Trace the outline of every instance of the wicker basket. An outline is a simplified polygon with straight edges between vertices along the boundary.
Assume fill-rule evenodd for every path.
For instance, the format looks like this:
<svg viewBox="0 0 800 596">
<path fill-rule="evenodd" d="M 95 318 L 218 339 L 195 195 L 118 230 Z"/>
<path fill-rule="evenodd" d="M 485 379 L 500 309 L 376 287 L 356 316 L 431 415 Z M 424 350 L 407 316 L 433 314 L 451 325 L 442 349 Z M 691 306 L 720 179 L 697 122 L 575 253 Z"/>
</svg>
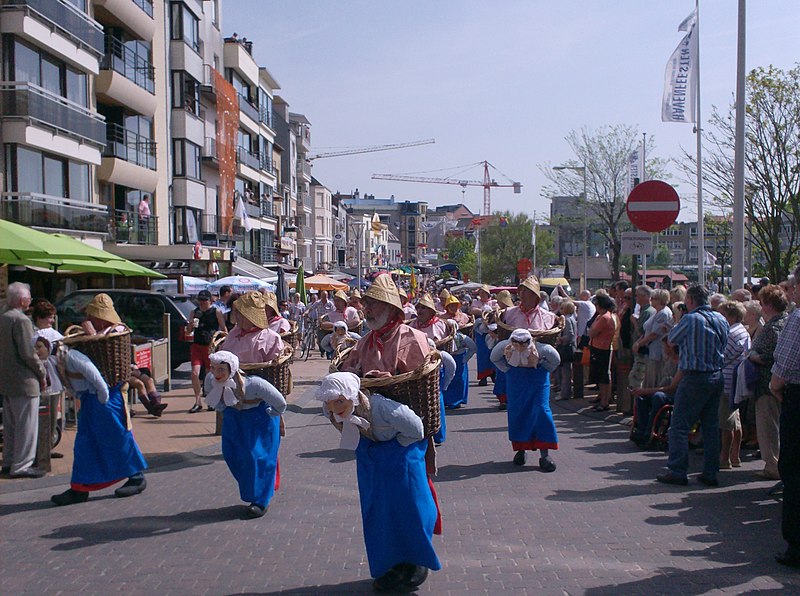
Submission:
<svg viewBox="0 0 800 596">
<path fill-rule="evenodd" d="M 293 384 L 290 366 L 293 360 L 294 349 L 289 345 L 284 345 L 283 349 L 276 359 L 265 363 L 240 363 L 239 368 L 245 374 L 261 377 L 268 381 L 286 397 L 292 392 Z M 209 348 L 211 353 L 217 352 L 227 336 L 227 332 L 219 331 L 214 334 Z"/>
<path fill-rule="evenodd" d="M 564 316 L 560 315 L 556 315 L 556 319 L 552 328 L 547 330 L 536 330 L 528 329 L 534 341 L 549 344 L 555 346 L 557 341 L 560 336 L 565 324 Z M 497 335 L 500 340 L 508 340 L 515 328 L 507 325 L 498 317 L 496 318 L 497 330 Z"/>
<path fill-rule="evenodd" d="M 76 349 L 83 353 L 94 363 L 109 386 L 114 386 L 125 381 L 130 377 L 132 360 L 131 337 L 131 329 L 126 326 L 124 331 L 113 331 L 107 334 L 87 335 L 81 326 L 74 325 L 67 328 L 64 335 L 63 343 L 72 349 Z"/>
<path fill-rule="evenodd" d="M 290 321 L 290 330 L 279 334 L 283 342 L 288 345 L 294 346 L 298 331 L 298 325 L 296 321 Z"/>
<path fill-rule="evenodd" d="M 455 336 L 452 334 L 440 339 L 434 341 L 437 350 L 442 351 L 449 351 Z"/>
<path fill-rule="evenodd" d="M 460 327 L 459 328 L 459 332 L 471 338 L 473 337 L 474 328 L 475 324 L 475 318 L 473 315 L 469 315 L 470 319 L 470 322 Z"/>
<path fill-rule="evenodd" d="M 438 351 L 431 351 L 420 366 L 412 371 L 395 375 L 390 377 L 381 377 L 377 378 L 361 377 L 361 390 L 376 393 L 410 407 L 422 420 L 426 436 L 434 435 L 439 429 L 441 422 L 439 382 L 440 378 L 441 356 Z M 350 349 L 341 352 L 332 362 L 330 368 L 330 372 L 337 372 L 349 353 Z"/>
</svg>

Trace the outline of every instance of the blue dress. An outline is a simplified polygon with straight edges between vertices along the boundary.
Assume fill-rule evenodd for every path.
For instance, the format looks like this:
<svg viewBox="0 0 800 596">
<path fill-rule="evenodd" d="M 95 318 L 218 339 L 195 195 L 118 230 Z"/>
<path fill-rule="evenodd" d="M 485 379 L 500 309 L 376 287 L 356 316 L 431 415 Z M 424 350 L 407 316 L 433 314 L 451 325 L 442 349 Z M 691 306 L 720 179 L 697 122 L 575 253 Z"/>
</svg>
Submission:
<svg viewBox="0 0 800 596">
<path fill-rule="evenodd" d="M 126 407 L 121 392 L 121 384 L 109 388 L 109 401 L 104 404 L 98 401 L 96 393 L 88 390 L 79 392 L 78 396 L 81 401 L 81 407 L 78 414 L 78 424 L 74 447 L 74 462 L 72 471 L 71 482 L 79 485 L 107 484 L 130 477 L 146 469 L 147 465 L 128 425 Z"/>
<path fill-rule="evenodd" d="M 396 439 L 382 442 L 373 441 L 362 436 L 356 450 L 357 472 L 364 537 L 371 576 L 376 578 L 385 574 L 394 566 L 403 562 L 426 567 L 432 570 L 438 570 L 442 567 L 432 545 L 432 538 L 437 518 L 437 510 L 428 480 L 425 463 L 425 454 L 428 442 L 423 439 L 403 448 Z"/>
<path fill-rule="evenodd" d="M 507 403 L 507 382 L 506 373 L 496 367 L 496 375 L 493 388 L 493 393 L 501 404 Z"/>
<path fill-rule="evenodd" d="M 550 373 L 542 367 L 536 368 L 512 367 L 506 372 L 507 392 L 507 400 L 508 434 L 514 450 L 558 449 L 558 440 L 556 430 L 549 403 Z"/>
<path fill-rule="evenodd" d="M 233 407 L 224 408 L 222 431 L 222 451 L 224 459 L 239 486 L 240 497 L 244 502 L 253 503 L 266 508 L 274 494 L 280 435 L 280 417 L 269 415 L 269 406 L 263 401 L 254 408 L 239 410 Z"/>
<path fill-rule="evenodd" d="M 467 358 L 469 354 L 468 350 L 461 353 L 453 355 L 456 365 L 456 371 L 453 379 L 444 393 L 444 405 L 448 408 L 454 408 L 460 405 L 464 405 L 468 403 L 469 374 Z"/>
<path fill-rule="evenodd" d="M 495 369 L 492 364 L 490 358 L 491 351 L 486 342 L 486 335 L 476 331 L 474 340 L 477 348 L 477 377 L 479 381 L 489 377 L 494 373 Z"/>
<path fill-rule="evenodd" d="M 445 372 L 445 367 L 440 365 L 440 400 L 439 398 L 440 406 L 440 428 L 433 436 L 434 442 L 438 444 L 444 443 L 446 439 L 446 434 L 447 430 L 446 426 L 445 399 L 444 391 L 442 388 L 444 384 Z"/>
</svg>

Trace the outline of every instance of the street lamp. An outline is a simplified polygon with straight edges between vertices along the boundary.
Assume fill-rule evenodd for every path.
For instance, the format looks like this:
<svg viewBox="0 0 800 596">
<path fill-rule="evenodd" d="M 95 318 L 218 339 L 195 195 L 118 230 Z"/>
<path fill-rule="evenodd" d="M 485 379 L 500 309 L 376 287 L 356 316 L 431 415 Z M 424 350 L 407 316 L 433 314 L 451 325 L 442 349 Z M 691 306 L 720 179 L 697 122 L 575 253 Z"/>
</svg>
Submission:
<svg viewBox="0 0 800 596">
<path fill-rule="evenodd" d="M 580 287 L 580 291 L 587 289 L 588 282 L 587 269 L 587 257 L 588 249 L 587 242 L 588 232 L 587 213 L 588 207 L 587 184 L 587 170 L 585 166 L 569 166 L 563 165 L 553 167 L 553 170 L 558 171 L 571 170 L 582 173 L 583 183 L 583 200 L 584 204 L 583 215 L 583 272 Z"/>
</svg>

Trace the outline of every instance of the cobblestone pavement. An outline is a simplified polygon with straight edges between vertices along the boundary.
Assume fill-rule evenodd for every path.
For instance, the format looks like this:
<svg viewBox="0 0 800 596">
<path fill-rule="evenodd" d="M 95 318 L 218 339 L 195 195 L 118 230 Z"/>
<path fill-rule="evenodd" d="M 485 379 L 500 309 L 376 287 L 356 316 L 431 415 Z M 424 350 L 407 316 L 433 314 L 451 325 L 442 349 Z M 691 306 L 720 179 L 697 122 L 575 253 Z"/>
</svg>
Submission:
<svg viewBox="0 0 800 596">
<path fill-rule="evenodd" d="M 444 520 L 444 535 L 433 539 L 443 566 L 419 589 L 422 594 L 678 594 L 770 592 L 800 594 L 800 575 L 773 564 L 772 555 L 784 546 L 779 534 L 780 505 L 765 494 L 772 483 L 752 481 L 760 462 L 749 460 L 738 470 L 720 473 L 721 487 L 709 490 L 693 480 L 687 488 L 663 486 L 652 480 L 664 468 L 664 454 L 637 452 L 616 417 L 587 413 L 585 401 L 553 402 L 561 449 L 552 453 L 559 469 L 553 474 L 540 473 L 534 453 L 524 468 L 513 466 L 504 413 L 497 410 L 490 388 L 472 387 L 469 407 L 448 414 L 448 440 L 439 450 L 439 471 L 436 482 Z M 4 594 L 107 593 L 221 594 L 244 593 L 298 594 L 371 593 L 371 585 L 362 536 L 353 455 L 338 450 L 338 433 L 322 418 L 310 384 L 298 384 L 287 418 L 287 434 L 281 446 L 282 485 L 264 519 L 244 521 L 236 485 L 222 460 L 217 438 L 210 445 L 153 459 L 146 492 L 131 499 L 115 499 L 112 487 L 94 495 L 88 503 L 62 508 L 51 507 L 49 496 L 68 487 L 68 474 L 40 480 L 5 482 L 0 486 L 0 564 Z M 692 470 L 699 472 L 700 457 L 693 455 Z"/>
</svg>

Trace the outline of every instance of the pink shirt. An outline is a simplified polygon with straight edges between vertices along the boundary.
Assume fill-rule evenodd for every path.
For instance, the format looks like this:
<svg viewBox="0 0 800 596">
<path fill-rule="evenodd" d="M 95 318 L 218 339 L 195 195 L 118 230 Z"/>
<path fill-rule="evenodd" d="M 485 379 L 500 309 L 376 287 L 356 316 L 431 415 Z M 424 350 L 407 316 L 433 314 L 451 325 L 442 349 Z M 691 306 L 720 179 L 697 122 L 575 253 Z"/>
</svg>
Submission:
<svg viewBox="0 0 800 596">
<path fill-rule="evenodd" d="M 355 325 L 359 320 L 358 311 L 354 308 L 349 306 L 343 311 L 335 310 L 327 313 L 327 320 L 332 323 L 343 321 L 351 328 L 351 325 Z"/>
<path fill-rule="evenodd" d="M 503 322 L 507 325 L 515 328 L 520 328 L 538 330 L 546 330 L 552 328 L 556 320 L 555 315 L 551 312 L 542 310 L 538 305 L 526 313 L 521 306 L 517 306 L 506 309 L 502 317 Z"/>
<path fill-rule="evenodd" d="M 463 312 L 458 310 L 453 317 L 446 315 L 442 318 L 447 319 L 451 319 L 456 321 L 460 327 L 470 323 L 471 321 L 468 315 Z"/>
<path fill-rule="evenodd" d="M 232 352 L 237 356 L 242 364 L 248 364 L 268 362 L 275 359 L 283 349 L 284 345 L 279 335 L 270 329 L 257 330 L 253 332 L 242 332 L 240 327 L 234 326 L 219 349 Z"/>
<path fill-rule="evenodd" d="M 282 317 L 278 316 L 269 321 L 269 329 L 273 331 L 277 334 L 287 332 L 291 329 L 291 325 L 289 321 Z"/>
<path fill-rule="evenodd" d="M 449 331 L 445 322 L 437 317 L 435 317 L 435 323 L 432 318 L 425 327 L 421 327 L 420 324 L 419 319 L 414 319 L 409 325 L 413 328 L 422 332 L 429 338 L 435 340 L 443 339 L 449 335 Z"/>
<path fill-rule="evenodd" d="M 474 299 L 470 306 L 470 310 L 474 313 L 475 309 L 482 312 L 487 306 L 494 308 L 497 306 L 497 301 L 493 299 L 490 299 L 485 302 L 479 299 Z"/>
<path fill-rule="evenodd" d="M 342 371 L 363 375 L 373 370 L 378 370 L 397 374 L 412 371 L 423 363 L 425 357 L 430 351 L 426 335 L 408 325 L 400 324 L 389 332 L 382 338 L 383 342 L 382 348 L 377 341 L 371 342 L 372 330 L 360 339 L 341 367 Z"/>
</svg>

